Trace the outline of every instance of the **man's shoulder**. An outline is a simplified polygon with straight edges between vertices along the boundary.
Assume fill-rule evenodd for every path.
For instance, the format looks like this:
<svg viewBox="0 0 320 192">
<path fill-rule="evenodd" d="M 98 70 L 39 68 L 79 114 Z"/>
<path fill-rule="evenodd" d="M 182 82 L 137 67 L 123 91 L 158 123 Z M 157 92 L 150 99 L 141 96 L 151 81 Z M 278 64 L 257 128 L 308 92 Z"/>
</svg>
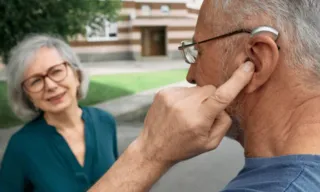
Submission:
<svg viewBox="0 0 320 192">
<path fill-rule="evenodd" d="M 271 163 L 265 161 L 259 167 L 257 164 L 253 167 L 246 165 L 239 173 L 236 178 L 231 181 L 222 192 L 254 191 L 263 192 L 275 191 L 273 192 L 299 192 L 318 191 L 320 187 L 320 156 L 304 155 L 306 156 L 295 156 L 293 161 L 293 157 L 289 157 L 290 160 L 284 162 L 283 158 L 277 162 L 273 160 L 278 160 L 270 158 Z"/>
<path fill-rule="evenodd" d="M 285 192 L 304 192 L 319 191 L 320 189 L 320 161 L 312 163 L 311 162 L 304 164 L 302 169 L 301 170 L 301 171 L 293 180 L 288 186 Z"/>
</svg>

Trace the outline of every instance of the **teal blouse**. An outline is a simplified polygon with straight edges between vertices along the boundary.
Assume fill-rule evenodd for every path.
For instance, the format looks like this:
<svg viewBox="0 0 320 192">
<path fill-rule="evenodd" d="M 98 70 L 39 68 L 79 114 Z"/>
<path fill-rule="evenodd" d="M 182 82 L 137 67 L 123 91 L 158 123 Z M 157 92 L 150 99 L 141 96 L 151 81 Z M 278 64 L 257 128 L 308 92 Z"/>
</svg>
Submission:
<svg viewBox="0 0 320 192">
<path fill-rule="evenodd" d="M 20 192 L 24 191 L 43 192 L 83 192 L 90 188 L 112 165 L 118 157 L 116 130 L 116 124 L 114 118 L 108 113 L 100 109 L 89 107 L 82 107 L 83 112 L 82 117 L 85 123 L 85 143 L 86 149 L 84 166 L 81 166 L 72 152 L 64 138 L 57 132 L 55 128 L 47 124 L 42 115 L 26 125 L 11 137 L 2 162 L 0 172 L 0 192 Z"/>
</svg>

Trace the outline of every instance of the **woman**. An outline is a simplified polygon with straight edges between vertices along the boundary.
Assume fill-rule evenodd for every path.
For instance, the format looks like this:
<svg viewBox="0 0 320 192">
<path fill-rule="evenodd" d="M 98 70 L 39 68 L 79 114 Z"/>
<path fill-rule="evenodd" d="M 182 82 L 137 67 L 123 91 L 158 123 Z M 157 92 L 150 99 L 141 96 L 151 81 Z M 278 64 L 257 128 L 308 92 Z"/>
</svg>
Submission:
<svg viewBox="0 0 320 192">
<path fill-rule="evenodd" d="M 27 38 L 13 49 L 7 68 L 8 72 L 8 88 L 9 98 L 13 111 L 21 118 L 28 121 L 20 130 L 11 137 L 3 158 L 0 173 L 0 191 L 11 192 L 29 191 L 72 192 L 86 191 L 91 186 L 108 170 L 118 157 L 116 134 L 116 124 L 114 118 L 106 112 L 92 107 L 79 107 L 78 100 L 86 97 L 89 81 L 76 55 L 66 43 L 59 39 L 44 35 L 36 35 Z"/>
</svg>

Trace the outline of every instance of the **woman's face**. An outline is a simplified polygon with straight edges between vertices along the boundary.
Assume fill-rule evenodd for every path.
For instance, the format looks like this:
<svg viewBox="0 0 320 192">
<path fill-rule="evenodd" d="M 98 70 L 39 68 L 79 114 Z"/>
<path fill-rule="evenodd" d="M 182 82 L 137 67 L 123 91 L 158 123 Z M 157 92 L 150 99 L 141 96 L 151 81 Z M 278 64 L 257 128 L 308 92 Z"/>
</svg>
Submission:
<svg viewBox="0 0 320 192">
<path fill-rule="evenodd" d="M 53 48 L 42 47 L 36 54 L 34 58 L 24 73 L 24 77 L 23 86 L 24 90 L 34 105 L 38 108 L 45 112 L 53 113 L 57 113 L 61 112 L 65 110 L 69 107 L 73 105 L 77 105 L 77 91 L 80 85 L 78 75 L 61 57 L 57 50 Z"/>
</svg>

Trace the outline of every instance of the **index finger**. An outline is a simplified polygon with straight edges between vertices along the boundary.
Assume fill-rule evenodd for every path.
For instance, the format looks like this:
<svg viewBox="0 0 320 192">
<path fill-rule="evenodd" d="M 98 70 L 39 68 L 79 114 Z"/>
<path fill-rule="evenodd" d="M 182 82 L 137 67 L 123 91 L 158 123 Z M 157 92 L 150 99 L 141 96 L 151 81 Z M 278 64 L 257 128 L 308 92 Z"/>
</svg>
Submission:
<svg viewBox="0 0 320 192">
<path fill-rule="evenodd" d="M 208 117 L 212 117 L 213 119 L 231 103 L 237 96 L 241 91 L 250 81 L 253 75 L 254 71 L 254 65 L 252 62 L 248 61 L 239 67 L 233 74 L 229 80 L 218 88 L 214 94 L 206 99 L 202 104 L 203 108 L 207 111 L 207 115 Z"/>
</svg>

